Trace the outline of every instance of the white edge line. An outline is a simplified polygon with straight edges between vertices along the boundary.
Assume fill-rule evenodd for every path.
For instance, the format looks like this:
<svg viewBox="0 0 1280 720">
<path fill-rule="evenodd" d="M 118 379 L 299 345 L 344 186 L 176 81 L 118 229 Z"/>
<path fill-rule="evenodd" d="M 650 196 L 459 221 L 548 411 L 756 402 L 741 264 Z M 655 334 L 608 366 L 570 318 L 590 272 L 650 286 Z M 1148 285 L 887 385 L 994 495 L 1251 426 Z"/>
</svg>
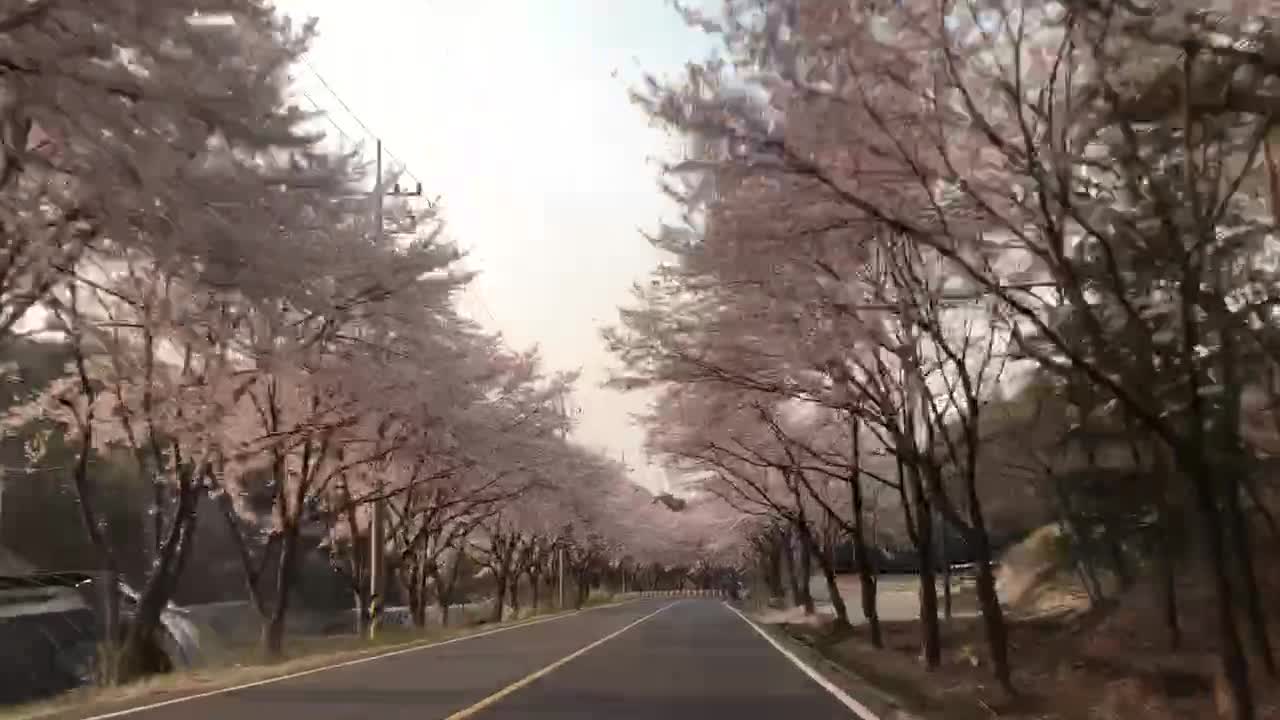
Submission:
<svg viewBox="0 0 1280 720">
<path fill-rule="evenodd" d="M 584 613 L 614 605 L 602 605 L 498 628 L 441 641 L 414 645 L 409 647 L 320 667 L 313 668 L 233 686 L 175 698 L 168 700 L 80 718 L 80 720 L 106 720 L 149 711 L 173 705 L 289 680 L 326 671 L 339 669 L 409 653 L 447 645 L 575 616 Z M 628 600 L 615 605 L 620 605 L 633 601 Z"/>
<path fill-rule="evenodd" d="M 734 613 L 773 647 L 813 680 L 856 714 L 862 720 L 881 720 L 878 716 L 863 704 L 853 698 L 800 659 L 737 609 L 725 602 L 724 606 Z"/>
</svg>

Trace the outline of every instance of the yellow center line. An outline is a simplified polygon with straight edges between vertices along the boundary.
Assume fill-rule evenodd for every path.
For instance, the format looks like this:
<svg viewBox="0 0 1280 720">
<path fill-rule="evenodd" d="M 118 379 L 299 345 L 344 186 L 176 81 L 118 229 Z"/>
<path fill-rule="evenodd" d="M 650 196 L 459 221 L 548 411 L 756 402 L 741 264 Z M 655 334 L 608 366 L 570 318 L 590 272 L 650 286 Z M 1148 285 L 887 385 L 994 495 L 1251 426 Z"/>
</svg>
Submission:
<svg viewBox="0 0 1280 720">
<path fill-rule="evenodd" d="M 446 720 L 461 720 L 472 717 L 481 711 L 536 680 L 549 674 L 565 664 L 629 630 L 673 606 L 679 604 L 680 600 L 668 604 L 597 640 L 582 648 L 515 682 L 474 704 L 447 717 Z"/>
</svg>

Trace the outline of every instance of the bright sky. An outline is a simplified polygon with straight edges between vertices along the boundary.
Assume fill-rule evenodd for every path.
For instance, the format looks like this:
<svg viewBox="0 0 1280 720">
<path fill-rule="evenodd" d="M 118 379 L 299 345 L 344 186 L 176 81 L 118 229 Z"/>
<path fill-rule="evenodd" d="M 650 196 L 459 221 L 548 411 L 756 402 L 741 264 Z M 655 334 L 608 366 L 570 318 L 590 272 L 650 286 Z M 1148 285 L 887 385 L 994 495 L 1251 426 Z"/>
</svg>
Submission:
<svg viewBox="0 0 1280 720">
<path fill-rule="evenodd" d="M 654 0 L 277 0 L 277 7 L 296 18 L 318 17 L 320 36 L 307 59 L 330 87 L 413 173 L 429 195 L 441 194 L 452 237 L 471 253 L 469 264 L 482 272 L 465 306 L 474 317 L 503 333 L 516 348 L 538 343 L 550 368 L 584 370 L 576 399 L 580 407 L 578 440 L 617 457 L 624 453 L 637 481 L 662 490 L 664 473 L 644 463 L 641 430 L 631 424 L 630 415 L 643 410 L 648 398 L 600 389 L 610 360 L 599 339 L 598 328 L 614 321 L 632 282 L 642 279 L 659 257 L 640 235 L 676 213 L 656 187 L 657 159 L 670 157 L 678 142 L 654 128 L 626 96 L 646 71 L 665 76 L 679 72 L 685 60 L 705 57 L 711 46 L 701 34 L 686 27 L 665 1 Z M 372 144 L 372 138 L 305 66 L 299 69 L 299 85 L 351 138 Z"/>
</svg>

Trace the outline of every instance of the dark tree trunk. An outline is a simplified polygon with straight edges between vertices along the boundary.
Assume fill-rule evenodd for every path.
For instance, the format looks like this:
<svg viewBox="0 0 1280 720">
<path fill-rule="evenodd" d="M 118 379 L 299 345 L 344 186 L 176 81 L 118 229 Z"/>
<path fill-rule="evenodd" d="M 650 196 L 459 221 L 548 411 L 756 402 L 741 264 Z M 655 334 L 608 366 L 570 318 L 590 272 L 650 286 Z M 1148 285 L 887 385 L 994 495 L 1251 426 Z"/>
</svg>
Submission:
<svg viewBox="0 0 1280 720">
<path fill-rule="evenodd" d="M 911 466 L 907 473 L 912 484 L 911 500 L 914 506 L 914 517 L 916 525 L 916 547 L 919 564 L 919 597 L 922 651 L 926 665 L 930 669 L 936 669 L 941 663 L 941 642 L 938 613 L 936 583 L 933 551 L 933 514 L 924 489 L 921 476 L 922 472 L 918 466 Z"/>
<path fill-rule="evenodd" d="M 356 626 L 355 630 L 358 635 L 364 637 L 368 631 L 371 620 L 370 614 L 371 610 L 367 583 L 357 582 L 352 587 L 353 600 L 355 605 Z"/>
<path fill-rule="evenodd" d="M 860 475 L 860 422 L 854 417 L 851 430 L 852 438 L 851 463 L 852 470 L 850 482 L 852 513 L 852 538 L 855 564 L 859 577 L 861 596 L 861 608 L 867 623 L 873 648 L 883 648 L 883 640 L 878 611 L 877 595 L 878 569 L 872 567 L 872 561 L 867 542 L 865 524 L 864 495 Z"/>
<path fill-rule="evenodd" d="M 801 540 L 795 550 L 799 554 L 798 570 L 799 577 L 800 603 L 803 607 L 806 615 L 815 615 L 816 609 L 810 586 L 812 572 L 811 563 L 812 559 L 805 542 Z"/>
<path fill-rule="evenodd" d="M 835 571 L 833 554 L 829 546 L 824 548 L 816 547 L 810 536 L 810 548 L 818 562 L 823 575 L 835 614 L 834 630 L 846 630 L 852 627 L 849 620 L 847 608 L 839 589 Z"/>
<path fill-rule="evenodd" d="M 974 430 L 967 440 L 968 459 L 965 477 L 969 522 L 967 542 L 973 548 L 977 573 L 977 592 L 989 651 L 991 656 L 993 673 L 1003 690 L 1012 695 L 1015 691 L 1012 679 L 1007 626 L 996 588 L 995 576 L 992 565 L 993 557 L 989 531 L 985 520 L 984 509 L 977 485 L 978 441 Z M 976 428 L 978 418 L 976 409 L 972 417 Z"/>
<path fill-rule="evenodd" d="M 1234 612 L 1235 600 L 1229 570 L 1230 563 L 1223 537 L 1224 530 L 1218 502 L 1208 468 L 1198 459 L 1192 459 L 1196 463 L 1189 477 L 1195 496 L 1196 507 L 1201 521 L 1206 564 L 1213 584 L 1222 677 L 1229 690 L 1234 720 L 1253 720 L 1256 714 L 1247 661 Z"/>
<path fill-rule="evenodd" d="M 1242 396 L 1242 384 L 1238 364 L 1237 338 L 1230 317 L 1220 317 L 1224 322 L 1221 332 L 1222 351 L 1221 355 L 1222 381 L 1226 396 L 1224 420 L 1219 423 L 1223 447 L 1228 465 L 1223 476 L 1227 531 L 1232 554 L 1236 556 L 1238 574 L 1251 630 L 1250 634 L 1255 654 L 1261 658 L 1267 675 L 1274 680 L 1277 674 L 1277 667 L 1270 639 L 1266 614 L 1261 602 L 1254 562 L 1254 551 L 1249 524 L 1242 507 L 1242 485 L 1247 487 L 1248 481 L 1240 482 L 1250 471 L 1244 445 L 1240 436 Z M 1224 293 L 1231 287 L 1224 267 L 1217 274 L 1219 291 Z"/>
<path fill-rule="evenodd" d="M 1133 573 L 1121 545 L 1115 537 L 1109 534 L 1106 540 L 1106 548 L 1122 591 L 1131 588 L 1134 583 Z"/>
<path fill-rule="evenodd" d="M 792 606 L 798 607 L 803 604 L 802 598 L 803 594 L 800 583 L 798 570 L 789 540 L 789 532 L 781 531 L 778 545 L 780 562 L 784 567 L 785 572 L 791 591 Z"/>
<path fill-rule="evenodd" d="M 782 576 L 782 550 L 781 545 L 777 540 L 776 536 L 771 536 L 762 552 L 762 569 L 765 584 L 769 592 L 771 599 L 785 601 L 785 591 Z"/>
<path fill-rule="evenodd" d="M 411 620 L 414 627 L 420 630 L 425 629 L 427 622 L 426 613 L 427 603 L 425 598 L 420 590 L 415 590 L 409 599 Z"/>
<path fill-rule="evenodd" d="M 401 585 L 404 590 L 412 624 L 418 630 L 426 627 L 426 608 L 427 602 L 425 590 L 425 573 L 416 558 L 409 558 L 402 562 L 400 571 Z"/>
<path fill-rule="evenodd" d="M 943 572 L 943 604 L 944 608 L 943 613 L 946 620 L 950 621 L 953 617 L 952 568 L 945 538 L 947 537 L 945 524 L 941 536 L 944 540 L 940 543 L 941 549 L 939 562 L 942 564 Z"/>
<path fill-rule="evenodd" d="M 145 674 L 163 671 L 165 667 L 157 667 L 161 616 L 176 590 L 177 581 L 192 548 L 197 516 L 196 511 L 200 490 L 188 471 L 182 478 L 177 507 L 168 532 L 164 538 L 140 596 L 121 651 L 119 674 L 121 679 L 128 680 Z"/>
<path fill-rule="evenodd" d="M 504 600 L 507 590 L 507 583 L 508 579 L 505 572 L 495 573 L 494 579 L 495 581 L 495 589 L 493 603 L 491 610 L 490 620 L 496 623 L 502 620 L 504 604 Z"/>
<path fill-rule="evenodd" d="M 520 580 L 522 573 L 515 573 L 510 582 L 510 596 L 512 613 L 513 619 L 519 620 L 521 607 L 520 604 Z"/>
<path fill-rule="evenodd" d="M 1255 653 L 1261 660 L 1268 676 L 1274 678 L 1278 674 L 1273 650 L 1269 639 L 1266 613 L 1262 604 L 1253 557 L 1253 546 L 1249 527 L 1241 507 L 1237 483 L 1228 482 L 1229 494 L 1225 503 L 1229 528 L 1228 534 L 1237 563 L 1237 567 L 1247 615 L 1251 629 L 1250 635 Z"/>
<path fill-rule="evenodd" d="M 270 660 L 279 659 L 283 654 L 283 645 L 286 628 L 286 622 L 298 553 L 299 530 L 296 524 L 290 523 L 282 529 L 280 554 L 276 573 L 272 611 L 268 621 L 263 629 L 261 644 L 264 656 Z"/>
<path fill-rule="evenodd" d="M 1181 635 L 1176 584 L 1176 567 L 1170 539 L 1166 536 L 1159 551 L 1159 564 L 1163 621 L 1166 629 L 1170 650 L 1177 651 L 1181 646 Z"/>
<path fill-rule="evenodd" d="M 1236 600 L 1230 572 L 1231 560 L 1228 540 L 1230 518 L 1224 524 L 1220 507 L 1222 498 L 1212 470 L 1211 443 L 1206 435 L 1208 416 L 1202 395 L 1201 379 L 1195 358 L 1195 349 L 1201 342 L 1197 313 L 1200 306 L 1201 268 L 1192 262 L 1185 262 L 1182 267 L 1180 297 L 1182 371 L 1185 379 L 1191 442 L 1173 449 L 1191 485 L 1203 535 L 1201 542 L 1214 590 L 1222 676 L 1227 686 L 1228 703 L 1235 720 L 1253 720 L 1256 713 L 1247 660 L 1234 611 Z M 1232 496 L 1228 500 L 1234 503 L 1238 498 Z"/>
<path fill-rule="evenodd" d="M 576 575 L 577 592 L 576 590 L 575 610 L 581 610 L 584 606 L 589 597 L 590 587 L 590 569 L 584 568 Z"/>
<path fill-rule="evenodd" d="M 991 655 L 993 673 L 1003 689 L 1010 694 L 1014 692 L 1008 648 L 1008 635 L 1005 620 L 996 589 L 995 577 L 991 561 L 990 543 L 985 529 L 975 533 L 975 548 L 977 571 L 977 590 L 989 651 Z"/>
<path fill-rule="evenodd" d="M 427 609 L 429 604 L 428 585 L 429 576 L 425 567 L 425 561 L 423 561 L 418 573 L 417 607 L 415 611 L 417 615 L 421 617 L 421 628 L 425 628 L 427 620 Z"/>
<path fill-rule="evenodd" d="M 216 500 L 240 562 L 246 593 L 252 606 L 260 619 L 265 619 L 267 615 L 266 604 L 261 592 L 260 581 L 261 572 L 268 562 L 273 549 L 277 547 L 279 538 L 278 534 L 272 533 L 262 549 L 260 561 L 255 563 L 244 534 L 237 519 L 237 515 L 229 495 L 225 492 L 219 492 Z"/>
<path fill-rule="evenodd" d="M 104 572 L 102 583 L 104 656 L 102 660 L 99 680 L 105 684 L 115 684 L 123 678 L 118 677 L 119 656 L 119 645 L 121 638 L 119 581 L 120 571 L 115 552 L 100 523 L 100 517 L 97 511 L 97 500 L 90 477 L 90 458 L 92 454 L 92 414 L 80 434 L 80 446 L 73 472 L 73 482 L 76 492 L 82 524 Z"/>
</svg>

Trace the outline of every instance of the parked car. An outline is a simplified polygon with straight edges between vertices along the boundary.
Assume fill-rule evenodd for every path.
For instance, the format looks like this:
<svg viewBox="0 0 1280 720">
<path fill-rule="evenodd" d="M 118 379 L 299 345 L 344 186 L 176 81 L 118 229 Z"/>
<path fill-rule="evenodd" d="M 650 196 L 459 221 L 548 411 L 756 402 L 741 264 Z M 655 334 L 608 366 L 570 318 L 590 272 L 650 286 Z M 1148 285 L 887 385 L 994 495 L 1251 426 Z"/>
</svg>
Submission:
<svg viewBox="0 0 1280 720">
<path fill-rule="evenodd" d="M 18 575 L 0 575 L 0 705 L 24 702 L 54 695 L 94 681 L 97 651 L 104 634 L 103 597 L 100 574 L 84 572 L 37 572 Z M 161 670 L 190 667 L 200 662 L 199 633 L 184 609 L 171 604 L 162 614 L 162 629 L 154 653 Z M 125 583 L 119 583 L 121 625 L 127 627 L 136 609 L 139 594 Z"/>
</svg>

